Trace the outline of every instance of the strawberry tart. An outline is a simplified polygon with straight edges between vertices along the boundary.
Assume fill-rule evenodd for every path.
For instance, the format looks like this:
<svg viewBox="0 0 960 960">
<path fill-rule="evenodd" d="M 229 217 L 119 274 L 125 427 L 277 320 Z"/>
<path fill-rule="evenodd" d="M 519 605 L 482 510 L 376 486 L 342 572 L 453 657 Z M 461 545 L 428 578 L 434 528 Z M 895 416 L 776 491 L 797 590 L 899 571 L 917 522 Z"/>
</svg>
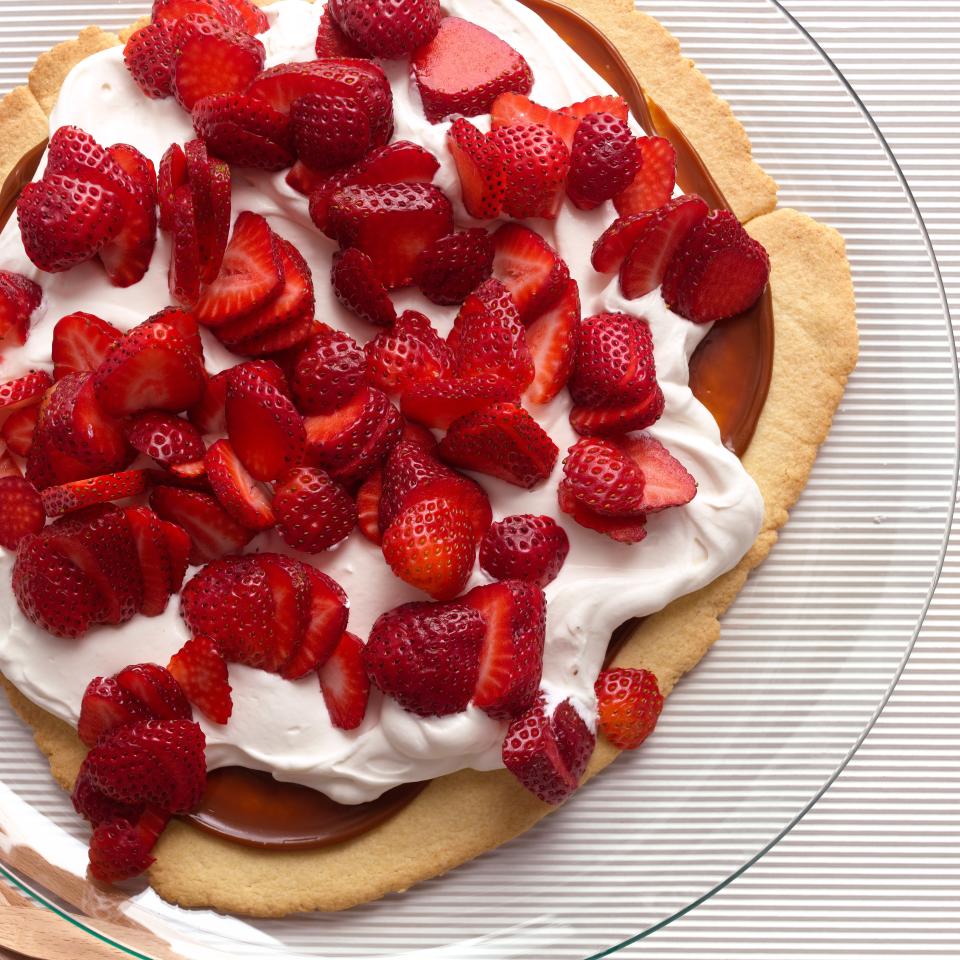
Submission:
<svg viewBox="0 0 960 960">
<path fill-rule="evenodd" d="M 350 907 L 442 872 L 524 831 L 625 750 L 635 750 L 652 734 L 666 696 L 720 634 L 717 619 L 770 548 L 806 480 L 857 354 L 850 275 L 838 235 L 793 211 L 776 209 L 775 185 L 752 160 L 744 131 L 663 29 L 624 0 L 328 0 L 283 0 L 261 9 L 247 0 L 155 0 L 150 16 L 118 38 L 92 28 L 40 58 L 29 82 L 0 105 L 7 220 L 0 239 L 0 666 L 7 691 L 90 829 L 89 878 L 100 885 L 147 881 L 171 901 L 261 916 Z"/>
</svg>

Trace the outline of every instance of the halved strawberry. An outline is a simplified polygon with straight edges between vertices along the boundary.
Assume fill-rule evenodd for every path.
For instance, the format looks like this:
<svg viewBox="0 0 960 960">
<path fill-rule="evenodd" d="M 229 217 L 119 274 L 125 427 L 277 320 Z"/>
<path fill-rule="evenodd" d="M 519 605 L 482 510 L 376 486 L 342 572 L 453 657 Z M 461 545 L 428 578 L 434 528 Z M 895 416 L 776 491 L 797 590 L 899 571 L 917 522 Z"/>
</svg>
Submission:
<svg viewBox="0 0 960 960">
<path fill-rule="evenodd" d="M 396 310 L 385 287 L 379 278 L 373 261 L 366 253 L 352 247 L 334 256 L 331 279 L 335 296 L 348 310 L 370 323 L 378 326 L 391 327 L 396 321 Z"/>
<path fill-rule="evenodd" d="M 227 665 L 217 646 L 208 637 L 198 636 L 187 641 L 184 645 L 169 661 L 168 669 L 183 689 L 187 699 L 214 723 L 226 724 L 231 716 L 233 707 L 232 692 L 229 682 Z"/>
<path fill-rule="evenodd" d="M 205 459 L 206 473 L 216 498 L 227 512 L 239 523 L 251 530 L 260 531 L 273 527 L 276 521 L 269 493 L 253 479 L 243 465 L 229 441 L 220 439 L 207 450 Z"/>
<path fill-rule="evenodd" d="M 653 731 L 663 707 L 664 700 L 655 675 L 648 670 L 629 668 L 616 668 L 601 672 L 595 684 L 598 701 L 598 719 L 600 727 L 607 738 L 617 747 L 624 750 L 637 749 Z"/>
<path fill-rule="evenodd" d="M 305 432 L 303 419 L 289 399 L 254 369 L 248 366 L 241 366 L 234 369 L 228 381 L 225 410 L 228 435 L 240 460 L 255 479 L 267 481 L 277 479 L 302 462 L 304 454 Z"/>
<path fill-rule="evenodd" d="M 295 159 L 294 146 L 288 117 L 258 98 L 243 93 L 223 93 L 204 97 L 196 102 L 192 111 L 193 128 L 216 156 L 232 164 L 273 171 L 280 170 L 291 165 Z"/>
<path fill-rule="evenodd" d="M 185 184 L 187 180 L 187 171 L 186 158 L 183 150 L 179 144 L 173 142 L 162 155 L 158 171 L 158 189 L 159 223 L 161 230 L 168 231 L 172 230 L 174 225 L 174 199 L 177 189 Z"/>
<path fill-rule="evenodd" d="M 332 724 L 339 729 L 348 730 L 356 729 L 363 722 L 369 697 L 370 682 L 363 659 L 364 644 L 353 634 L 345 632 L 330 657 L 318 670 L 322 694 Z"/>
<path fill-rule="evenodd" d="M 685 195 L 669 202 L 653 212 L 649 223 L 636 240 L 631 251 L 623 263 L 620 272 L 620 283 L 624 296 L 628 299 L 635 299 L 650 293 L 662 284 L 669 264 L 693 229 L 707 217 L 708 205 L 697 195 Z"/>
<path fill-rule="evenodd" d="M 35 406 L 40 403 L 46 392 L 54 383 L 48 372 L 41 370 L 35 370 L 15 379 L 0 384 L 0 416 L 5 415 L 24 408 Z"/>
<path fill-rule="evenodd" d="M 499 96 L 493 104 L 491 110 L 492 128 L 521 124 L 538 124 L 549 129 L 563 140 L 568 149 L 572 149 L 579 122 L 577 118 L 551 109 L 531 101 L 528 97 L 515 93 L 506 93 Z"/>
<path fill-rule="evenodd" d="M 145 616 L 159 616 L 166 608 L 171 594 L 180 588 L 182 579 L 175 581 L 166 534 L 161 521 L 153 511 L 146 507 L 127 507 L 124 512 L 131 530 L 138 557 L 143 583 L 143 600 L 141 611 Z"/>
<path fill-rule="evenodd" d="M 206 452 L 206 448 L 198 431 L 191 423 L 175 416 L 156 412 L 146 412 L 135 417 L 127 424 L 127 438 L 132 447 L 140 453 L 152 459 L 162 467 L 170 468 L 202 461 Z"/>
<path fill-rule="evenodd" d="M 31 316 L 40 304 L 42 299 L 42 290 L 37 284 L 20 274 L 0 269 L 0 347 L 7 343 L 24 344 L 27 338 Z"/>
<path fill-rule="evenodd" d="M 526 330 L 526 341 L 534 366 L 534 379 L 523 395 L 526 401 L 537 404 L 546 404 L 553 400 L 566 385 L 573 368 L 577 348 L 581 311 L 578 283 L 570 278 L 558 301 L 530 323 Z"/>
<path fill-rule="evenodd" d="M 263 68 L 265 51 L 262 43 L 244 31 L 234 29 L 203 15 L 192 14 L 178 20 L 174 28 L 173 41 L 175 52 L 172 75 L 172 90 L 177 101 L 188 111 L 202 98 L 219 94 L 238 93 L 244 90 Z"/>
<path fill-rule="evenodd" d="M 676 183 L 677 156 L 670 140 L 660 137 L 641 137 L 636 141 L 640 157 L 640 166 L 631 184 L 613 199 L 620 216 L 627 217 L 658 209 L 671 200 Z"/>
<path fill-rule="evenodd" d="M 567 288 L 570 277 L 568 267 L 553 248 L 538 234 L 526 227 L 513 223 L 504 225 L 494 234 L 495 252 L 493 275 L 507 287 L 515 301 L 522 321 L 526 323 L 554 305 Z"/>
<path fill-rule="evenodd" d="M 367 378 L 371 384 L 386 392 L 403 393 L 415 384 L 452 374 L 454 366 L 453 352 L 436 332 L 428 318 L 414 311 L 406 311 L 390 330 L 384 331 L 365 345 Z"/>
<path fill-rule="evenodd" d="M 497 402 L 515 402 L 520 398 L 516 382 L 493 376 L 483 376 L 466 379 L 439 379 L 417 383 L 406 391 L 401 400 L 401 411 L 407 417 L 427 427 L 447 430 L 454 420 Z"/>
<path fill-rule="evenodd" d="M 546 627 L 546 599 L 540 587 L 520 580 L 509 580 L 475 588 L 464 596 L 462 602 L 476 610 L 482 615 L 486 627 L 477 682 L 472 702 L 494 718 L 508 720 L 528 710 L 537 700 L 541 679 Z"/>
<path fill-rule="evenodd" d="M 337 583 L 327 575 L 307 564 L 301 564 L 302 571 L 306 578 L 308 593 L 305 624 L 292 656 L 280 665 L 279 672 L 284 679 L 296 680 L 323 665 L 333 653 L 347 625 L 348 608 L 346 595 Z"/>
<path fill-rule="evenodd" d="M 442 305 L 462 304 L 469 294 L 491 277 L 495 250 L 492 238 L 487 231 L 479 228 L 451 234 L 437 240 L 420 255 L 417 262 L 414 280 L 425 296 L 434 303 Z"/>
<path fill-rule="evenodd" d="M 496 128 L 491 133 L 491 139 L 499 148 L 504 158 L 506 174 L 506 189 L 503 209 L 514 219 L 541 218 L 555 219 L 563 203 L 565 186 L 570 167 L 570 151 L 560 137 L 547 128 L 534 124 L 518 124 L 513 126 Z"/>
<path fill-rule="evenodd" d="M 283 265 L 276 237 L 264 217 L 244 210 L 237 218 L 230 241 L 227 246 L 219 275 L 215 281 L 204 290 L 193 312 L 199 323 L 214 328 L 264 305 L 279 293 L 284 283 Z"/>
<path fill-rule="evenodd" d="M 205 377 L 200 361 L 193 349 L 173 327 L 160 321 L 147 322 L 136 327 L 112 345 L 93 377 L 97 400 L 108 413 L 117 416 L 126 416 L 146 409 L 181 411 L 197 402 L 203 394 Z"/>
<path fill-rule="evenodd" d="M 127 69 L 143 93 L 149 98 L 158 99 L 169 97 L 172 93 L 171 82 L 172 66 L 175 52 L 173 42 L 173 22 L 162 20 L 150 23 L 136 31 L 128 38 L 124 48 L 124 61 Z"/>
<path fill-rule="evenodd" d="M 498 96 L 507 92 L 528 94 L 533 87 L 533 74 L 525 58 L 502 39 L 477 24 L 453 16 L 443 19 L 433 37 L 413 55 L 411 63 L 413 76 L 419 90 L 427 119 L 432 123 L 438 123 L 455 115 L 469 117 L 488 113 Z"/>
<path fill-rule="evenodd" d="M 351 336 L 323 325 L 296 357 L 290 377 L 292 395 L 298 409 L 309 416 L 334 412 L 353 398 L 363 384 L 366 365 L 364 353 Z"/>
<path fill-rule="evenodd" d="M 467 120 L 460 118 L 455 121 L 448 132 L 447 144 L 456 165 L 460 181 L 463 204 L 468 214 L 476 219 L 487 220 L 499 217 L 502 213 L 506 195 L 506 158 L 500 146 L 489 134 L 485 134 Z"/>
<path fill-rule="evenodd" d="M 531 489 L 549 478 L 560 454 L 557 446 L 545 431 L 519 404 L 500 402 L 455 420 L 439 445 L 439 454 L 445 461 L 459 467 L 497 477 L 517 486 Z"/>
<path fill-rule="evenodd" d="M 564 115 L 580 120 L 597 113 L 607 113 L 626 121 L 629 116 L 629 106 L 624 98 L 614 95 L 601 95 L 592 97 L 564 108 L 560 112 Z"/>
<path fill-rule="evenodd" d="M 378 546 L 382 544 L 382 537 L 379 520 L 380 502 L 383 485 L 383 471 L 382 467 L 376 467 L 363 482 L 358 489 L 356 497 L 357 523 L 361 532 L 366 539 Z"/>
<path fill-rule="evenodd" d="M 32 406 L 18 410 L 8 416 L 0 429 L 0 437 L 6 448 L 3 453 L 9 452 L 23 458 L 27 457 L 32 446 L 39 416 L 39 406 Z"/>
<path fill-rule="evenodd" d="M 54 379 L 59 380 L 70 373 L 91 372 L 97 369 L 105 357 L 111 345 L 122 336 L 121 332 L 111 324 L 92 314 L 79 311 L 62 317 L 53 328 L 52 355 L 54 367 Z"/>
<path fill-rule="evenodd" d="M 602 273 L 612 273 L 618 271 L 626 258 L 653 220 L 656 213 L 650 211 L 626 217 L 621 217 L 612 224 L 596 242 L 593 249 L 591 262 L 595 270 Z"/>
<path fill-rule="evenodd" d="M 594 209 L 619 194 L 632 183 L 640 165 L 640 157 L 636 142 L 627 122 L 607 113 L 590 114 L 582 120 L 575 136 L 567 182 L 567 194 L 578 209 Z"/>
<path fill-rule="evenodd" d="M 168 274 L 168 287 L 172 300 L 191 309 L 199 300 L 201 289 L 201 256 L 197 214 L 194 203 L 194 193 L 187 184 L 176 189 L 173 197 L 171 257 Z"/>
<path fill-rule="evenodd" d="M 191 542 L 189 560 L 191 564 L 202 564 L 240 550 L 253 538 L 254 532 L 240 525 L 227 514 L 213 496 L 200 492 L 169 486 L 157 486 L 151 492 L 150 505 L 160 517 L 180 527 L 189 535 Z"/>
<path fill-rule="evenodd" d="M 129 470 L 123 472 L 74 481 L 69 483 L 44 489 L 41 495 L 44 510 L 47 516 L 54 517 L 79 510 L 89 506 L 127 498 L 142 493 L 146 488 L 146 475 L 144 470 Z"/>
<path fill-rule="evenodd" d="M 643 473 L 645 482 L 641 509 L 646 513 L 658 512 L 671 507 L 686 505 L 696 496 L 697 482 L 677 459 L 671 455 L 661 443 L 648 434 L 626 436 L 620 439 L 618 445 Z"/>
<path fill-rule="evenodd" d="M 319 553 L 332 547 L 347 537 L 357 524 L 357 509 L 352 497 L 323 471 L 315 468 L 301 467 L 293 470 L 276 485 L 274 503 L 279 536 L 290 546 L 306 553 Z"/>
<path fill-rule="evenodd" d="M 29 535 L 39 533 L 46 523 L 46 514 L 42 498 L 33 485 L 23 478 L 16 476 L 0 476 L 0 545 L 9 550 L 16 550 L 21 541 Z"/>
</svg>

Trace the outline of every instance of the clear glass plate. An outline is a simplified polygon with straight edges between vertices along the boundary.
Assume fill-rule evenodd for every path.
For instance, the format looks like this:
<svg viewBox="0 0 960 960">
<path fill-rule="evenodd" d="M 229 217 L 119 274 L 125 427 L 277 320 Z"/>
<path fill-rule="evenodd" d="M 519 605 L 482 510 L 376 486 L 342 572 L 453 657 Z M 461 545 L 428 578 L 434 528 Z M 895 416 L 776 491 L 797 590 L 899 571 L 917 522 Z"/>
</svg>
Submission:
<svg viewBox="0 0 960 960">
<path fill-rule="evenodd" d="M 687 912 L 756 861 L 805 814 L 845 765 L 880 712 L 911 648 L 938 577 L 956 493 L 957 370 L 939 275 L 920 217 L 898 167 L 871 118 L 825 55 L 773 0 L 645 0 L 640 5 L 670 27 L 749 129 L 758 159 L 781 185 L 780 200 L 840 229 L 848 243 L 859 305 L 861 360 L 801 502 L 769 560 L 752 578 L 723 622 L 723 639 L 672 696 L 655 737 L 636 756 L 625 756 L 563 808 L 515 842 L 409 892 L 338 915 L 302 915 L 278 921 L 252 922 L 168 906 L 147 889 L 128 900 L 106 899 L 83 882 L 86 833 L 25 730 L 3 702 L 0 709 L 0 842 L 7 877 L 79 928 L 138 957 L 419 957 L 493 960 L 606 956 Z M 83 4 L 83 16 L 96 22 L 101 5 Z M 115 21 L 117 10 L 103 3 L 102 16 Z M 50 4 L 50 21 L 66 8 Z"/>
</svg>

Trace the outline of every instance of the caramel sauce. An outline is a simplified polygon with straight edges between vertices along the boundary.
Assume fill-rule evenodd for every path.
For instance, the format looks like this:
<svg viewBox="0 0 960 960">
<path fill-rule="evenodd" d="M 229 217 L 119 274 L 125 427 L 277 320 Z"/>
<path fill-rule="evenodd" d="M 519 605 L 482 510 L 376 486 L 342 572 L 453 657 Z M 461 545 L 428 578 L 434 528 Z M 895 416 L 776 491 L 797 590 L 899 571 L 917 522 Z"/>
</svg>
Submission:
<svg viewBox="0 0 960 960">
<path fill-rule="evenodd" d="M 370 803 L 342 805 L 307 787 L 277 781 L 267 773 L 230 766 L 210 772 L 202 808 L 187 818 L 201 829 L 242 844 L 267 849 L 316 848 L 349 840 L 379 825 L 413 801 L 429 782 L 400 785 Z M 769 390 L 773 353 L 773 316 L 769 287 L 758 305 L 740 316 L 716 324 L 690 360 L 690 387 L 714 416 L 727 446 L 741 457 L 748 448 Z M 692 145 L 655 102 L 647 98 L 626 62 L 611 42 L 585 18 L 553 0 L 521 0 L 550 26 L 624 98 L 647 133 L 668 137 L 678 153 L 678 182 L 685 192 L 698 193 L 712 209 L 730 209 L 722 193 Z M 21 158 L 0 189 L 0 228 L 9 220 L 21 190 L 34 176 L 47 143 L 43 142 Z M 611 661 L 640 621 L 632 620 L 617 629 L 611 639 L 606 661 Z"/>
</svg>

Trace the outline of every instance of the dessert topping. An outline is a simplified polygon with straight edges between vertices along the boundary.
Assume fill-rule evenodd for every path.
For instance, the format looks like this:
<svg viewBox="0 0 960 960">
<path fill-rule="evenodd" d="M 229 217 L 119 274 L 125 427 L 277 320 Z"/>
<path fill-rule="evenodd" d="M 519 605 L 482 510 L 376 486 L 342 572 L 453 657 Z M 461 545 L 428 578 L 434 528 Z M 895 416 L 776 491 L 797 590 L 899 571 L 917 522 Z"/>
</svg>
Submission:
<svg viewBox="0 0 960 960">
<path fill-rule="evenodd" d="M 628 668 L 615 668 L 601 672 L 595 685 L 598 702 L 599 722 L 601 730 L 614 746 L 626 750 L 638 748 L 654 730 L 663 706 L 664 699 L 660 692 L 656 676 L 648 670 Z"/>
<path fill-rule="evenodd" d="M 481 542 L 479 560 L 481 568 L 495 580 L 521 580 L 544 588 L 556 578 L 570 550 L 569 540 L 565 531 L 550 516 L 524 515 L 509 516 L 492 524 Z"/>
</svg>

